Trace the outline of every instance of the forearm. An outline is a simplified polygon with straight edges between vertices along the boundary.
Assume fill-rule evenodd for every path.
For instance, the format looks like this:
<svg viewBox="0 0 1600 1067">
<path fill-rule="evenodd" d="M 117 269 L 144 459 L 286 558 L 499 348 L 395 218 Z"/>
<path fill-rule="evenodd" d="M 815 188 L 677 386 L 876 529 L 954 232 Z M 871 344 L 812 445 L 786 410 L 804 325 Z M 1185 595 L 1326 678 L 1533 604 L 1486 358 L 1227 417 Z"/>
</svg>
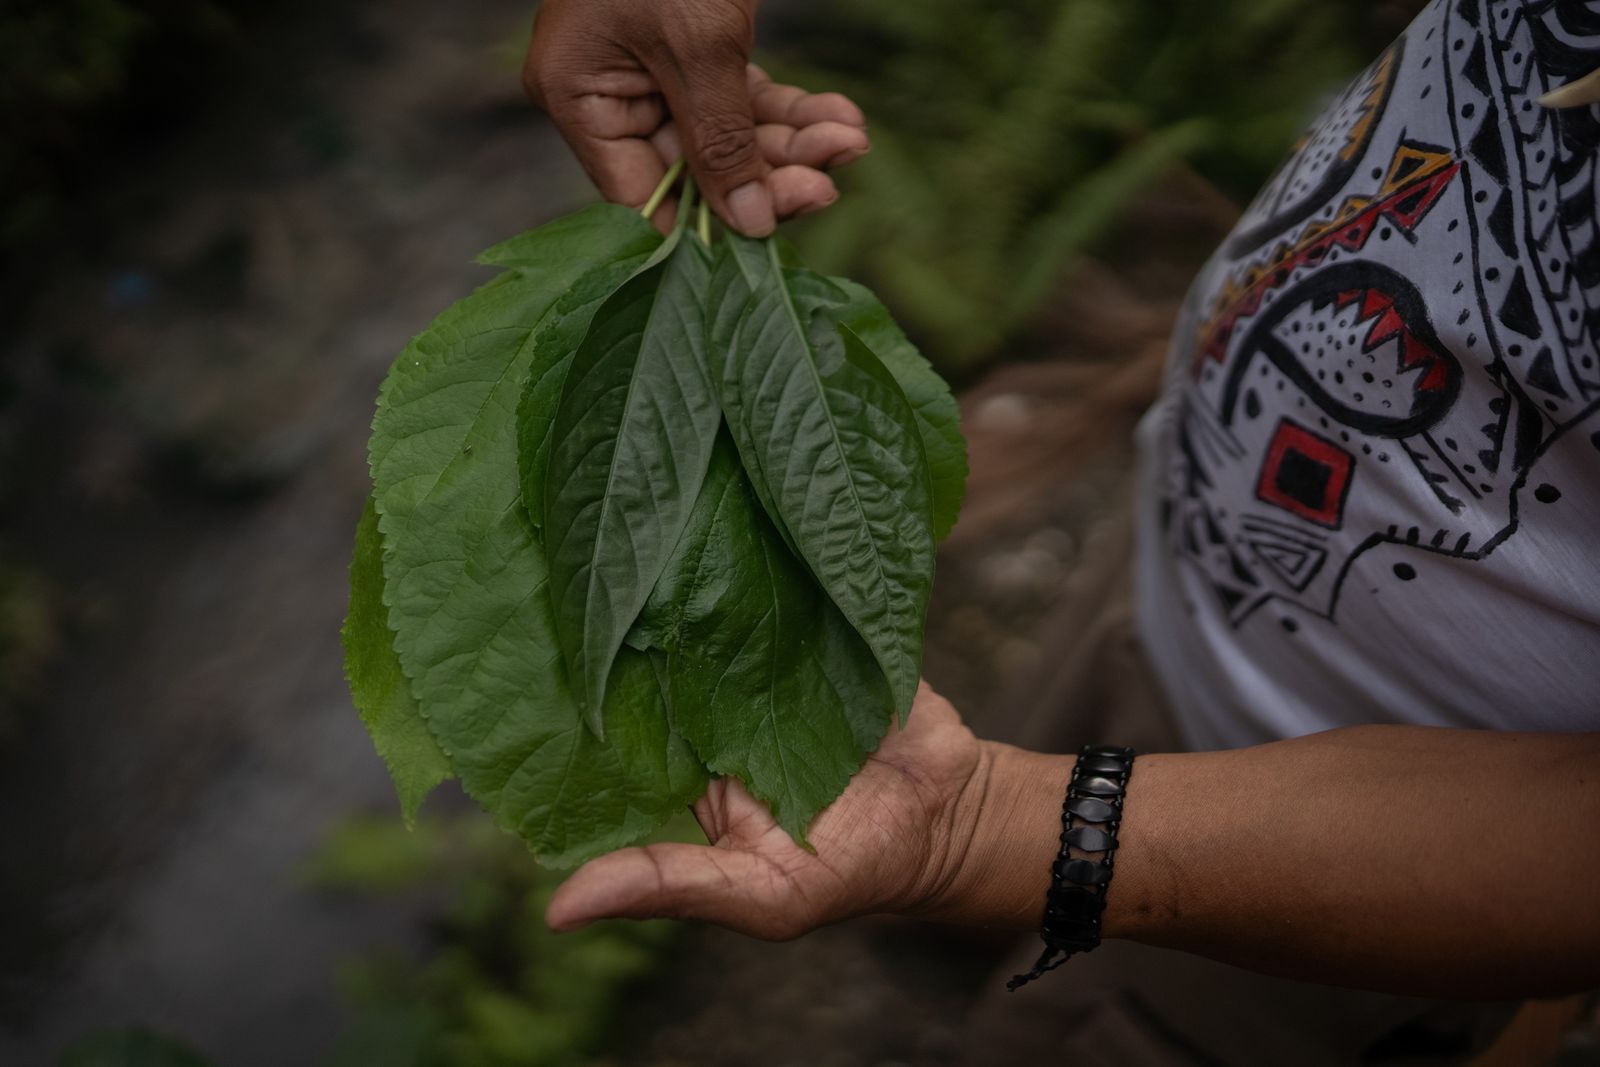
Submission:
<svg viewBox="0 0 1600 1067">
<path fill-rule="evenodd" d="M 1400 727 L 1359 727 L 1231 752 L 1140 757 L 1130 780 L 1104 934 L 1187 950 L 1269 973 L 1412 994 L 1493 997 L 1571 991 L 1600 982 L 1600 735 L 1542 735 Z M 977 829 L 933 914 L 991 925 L 1036 927 L 1060 830 L 1060 804 L 1073 759 L 991 747 Z"/>
</svg>

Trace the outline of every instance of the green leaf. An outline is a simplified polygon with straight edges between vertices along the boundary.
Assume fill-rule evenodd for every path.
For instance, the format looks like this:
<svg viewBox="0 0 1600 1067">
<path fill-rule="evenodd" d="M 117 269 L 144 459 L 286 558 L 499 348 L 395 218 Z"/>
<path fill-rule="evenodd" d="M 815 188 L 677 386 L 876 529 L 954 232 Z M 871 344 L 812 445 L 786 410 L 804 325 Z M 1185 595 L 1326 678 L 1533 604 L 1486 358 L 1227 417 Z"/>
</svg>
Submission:
<svg viewBox="0 0 1600 1067">
<path fill-rule="evenodd" d="M 961 431 L 959 409 L 949 386 L 906 336 L 880 300 L 867 287 L 846 279 L 837 277 L 828 279 L 847 296 L 849 304 L 838 313 L 841 324 L 851 330 L 888 368 L 914 410 L 931 479 L 933 525 L 935 541 L 944 540 L 956 522 L 964 495 L 968 466 L 966 443 Z"/>
<path fill-rule="evenodd" d="M 390 525 L 430 495 L 455 492 L 463 482 L 468 494 L 487 481 L 493 494 L 510 485 L 515 493 L 516 443 L 504 430 L 513 425 L 513 414 L 532 355 L 533 334 L 562 295 L 584 287 L 585 277 L 598 268 L 632 272 L 660 243 L 660 235 L 636 213 L 615 205 L 602 205 L 516 238 L 526 257 L 532 257 L 541 235 L 549 234 L 549 262 L 544 269 L 510 270 L 445 311 L 399 355 L 382 387 L 369 448 L 376 501 L 390 554 L 400 547 Z M 573 224 L 584 219 L 588 239 L 576 241 Z"/>
<path fill-rule="evenodd" d="M 345 672 L 357 710 L 393 780 L 407 828 L 413 827 L 419 806 L 435 786 L 451 777 L 450 765 L 429 731 L 400 666 L 383 601 L 384 584 L 381 540 L 374 505 L 369 496 L 358 524 L 351 572 L 351 592 L 348 614 L 341 632 L 345 656 Z"/>
<path fill-rule="evenodd" d="M 709 265 L 700 245 L 684 241 L 660 264 L 628 281 L 595 313 L 593 325 L 574 355 L 551 432 L 547 475 L 544 480 L 544 540 L 561 647 L 579 695 L 597 732 L 602 728 L 599 714 L 611 663 L 679 539 L 701 487 L 722 416 L 705 370 L 704 317 L 701 296 L 709 280 Z"/>
<path fill-rule="evenodd" d="M 730 234 L 720 249 L 709 297 L 708 319 L 712 331 L 708 360 L 721 404 L 750 481 L 765 510 L 869 648 L 888 681 L 895 708 L 905 714 L 914 698 L 920 674 L 923 628 L 933 573 L 932 492 L 919 429 L 908 399 L 882 362 L 849 330 L 840 331 L 834 312 L 844 299 L 840 291 L 814 273 L 781 269 L 776 248 Z"/>
<path fill-rule="evenodd" d="M 122 1026 L 95 1031 L 75 1042 L 64 1051 L 59 1061 L 59 1067 L 211 1067 L 212 1061 L 180 1040 L 141 1026 Z"/>
<path fill-rule="evenodd" d="M 518 269 L 534 281 L 564 287 L 571 282 L 570 265 L 594 259 L 596 236 L 614 232 L 655 239 L 653 243 L 659 243 L 659 236 L 637 211 L 616 204 L 599 203 L 550 221 L 489 248 L 476 257 L 476 262 L 487 265 Z"/>
<path fill-rule="evenodd" d="M 629 650 L 617 659 L 604 708 L 605 742 L 585 724 L 558 650 L 542 552 L 520 506 L 511 500 L 485 528 L 447 509 L 426 508 L 417 520 L 419 541 L 435 544 L 457 543 L 468 529 L 473 542 L 460 569 L 421 568 L 391 597 L 399 633 L 413 633 L 412 658 L 420 668 L 414 687 L 432 729 L 469 794 L 491 811 L 501 827 L 521 835 L 544 861 L 562 866 L 628 843 L 656 828 L 704 790 L 705 774 L 686 745 L 671 736 L 659 686 L 646 656 Z"/>
<path fill-rule="evenodd" d="M 516 268 L 446 312 L 400 356 L 383 387 L 371 445 L 375 498 L 385 550 L 386 601 L 398 656 L 429 726 L 467 792 L 492 812 L 498 824 L 521 835 L 549 863 L 569 863 L 627 843 L 653 828 L 699 792 L 705 777 L 686 746 L 670 737 L 660 693 L 645 658 L 619 658 L 603 719 L 613 739 L 602 743 L 584 726 L 557 649 L 544 560 L 520 497 L 515 412 L 542 323 L 563 294 L 581 287 L 592 271 L 630 272 L 646 261 L 661 239 L 636 213 L 613 207 L 584 213 L 581 233 L 569 218 L 519 240 Z"/>
<path fill-rule="evenodd" d="M 755 796 L 769 803 L 779 824 L 799 842 L 814 815 L 838 796 L 881 738 L 893 715 L 893 704 L 882 673 L 859 636 L 788 549 L 755 497 L 730 437 L 720 436 L 705 483 L 687 528 L 629 641 L 665 649 L 672 722 L 713 772 L 740 777 Z"/>
<path fill-rule="evenodd" d="M 582 278 L 552 306 L 535 337 L 531 361 L 516 415 L 519 471 L 527 513 L 537 529 L 542 526 L 545 472 L 549 458 L 551 430 L 574 354 L 589 330 L 595 311 L 644 265 L 644 259 L 630 258 L 596 268 Z"/>
</svg>

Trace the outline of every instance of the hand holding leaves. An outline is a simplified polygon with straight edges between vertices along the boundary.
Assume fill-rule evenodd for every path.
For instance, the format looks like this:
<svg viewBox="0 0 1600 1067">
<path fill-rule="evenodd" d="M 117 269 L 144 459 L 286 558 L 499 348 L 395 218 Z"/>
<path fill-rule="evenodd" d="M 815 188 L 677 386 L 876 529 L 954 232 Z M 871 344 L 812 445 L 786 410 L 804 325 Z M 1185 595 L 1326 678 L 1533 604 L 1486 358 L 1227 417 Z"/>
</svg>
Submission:
<svg viewBox="0 0 1600 1067">
<path fill-rule="evenodd" d="M 747 65 L 754 38 L 755 0 L 545 0 L 540 6 L 524 70 L 524 84 L 532 100 L 548 113 L 602 194 L 614 202 L 640 207 L 674 160 L 685 159 L 715 212 L 735 228 L 757 238 L 771 233 L 776 219 L 822 209 L 838 197 L 827 170 L 855 160 L 869 149 L 863 116 L 854 103 L 835 93 L 811 94 L 793 86 L 775 84 L 759 68 Z"/>
<path fill-rule="evenodd" d="M 947 531 L 959 503 L 966 461 L 950 394 L 867 291 L 783 263 L 775 247 L 731 235 L 710 247 L 688 230 L 692 186 L 664 242 L 639 215 L 611 205 L 588 210 L 496 247 L 482 257 L 507 271 L 443 315 L 398 358 L 382 391 L 372 439 L 373 511 L 362 525 L 346 654 L 354 692 L 409 808 L 446 773 L 550 862 L 571 862 L 637 839 L 701 792 L 708 772 L 738 777 L 795 839 L 842 790 L 915 692 L 936 537 Z"/>
</svg>

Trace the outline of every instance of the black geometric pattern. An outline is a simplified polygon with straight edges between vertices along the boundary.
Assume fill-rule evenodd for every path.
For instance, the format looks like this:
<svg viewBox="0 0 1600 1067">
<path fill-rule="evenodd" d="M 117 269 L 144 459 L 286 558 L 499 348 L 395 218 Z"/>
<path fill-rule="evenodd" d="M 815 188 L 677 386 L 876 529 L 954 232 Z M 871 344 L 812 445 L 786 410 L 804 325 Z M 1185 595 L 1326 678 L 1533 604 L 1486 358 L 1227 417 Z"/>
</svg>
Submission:
<svg viewBox="0 0 1600 1067">
<path fill-rule="evenodd" d="M 1436 0 L 1401 40 L 1356 81 L 1309 131 L 1205 271 L 1186 305 L 1172 385 L 1182 394 L 1169 410 L 1165 513 L 1170 549 L 1202 575 L 1235 626 L 1274 599 L 1333 621 L 1351 564 L 1374 545 L 1390 543 L 1466 560 L 1482 559 L 1515 534 L 1524 498 L 1559 487 L 1525 485 L 1530 465 L 1573 427 L 1600 412 L 1600 107 L 1555 111 L 1536 103 L 1542 93 L 1600 68 L 1600 4 L 1558 0 Z"/>
</svg>

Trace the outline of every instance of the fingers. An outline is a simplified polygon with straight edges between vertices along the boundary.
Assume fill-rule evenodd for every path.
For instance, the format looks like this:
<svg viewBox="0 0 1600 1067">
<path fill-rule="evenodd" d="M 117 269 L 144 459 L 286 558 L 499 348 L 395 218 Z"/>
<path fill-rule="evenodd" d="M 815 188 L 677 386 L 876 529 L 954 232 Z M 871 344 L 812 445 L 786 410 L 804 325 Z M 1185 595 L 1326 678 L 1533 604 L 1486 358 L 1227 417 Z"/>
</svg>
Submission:
<svg viewBox="0 0 1600 1067">
<path fill-rule="evenodd" d="M 820 171 L 806 166 L 786 166 L 774 170 L 768 180 L 775 211 L 779 217 L 804 215 L 819 211 L 836 201 L 839 194 L 832 179 Z"/>
<path fill-rule="evenodd" d="M 660 182 L 670 161 L 686 158 L 708 202 L 730 226 L 754 237 L 771 233 L 777 219 L 819 210 L 837 199 L 837 188 L 821 171 L 857 160 L 870 149 L 860 109 L 838 93 L 813 94 L 773 82 L 759 68 L 745 64 L 749 44 L 739 36 L 749 27 L 700 28 L 643 59 L 649 69 L 628 66 L 627 54 L 597 57 L 571 47 L 577 37 L 570 25 L 585 9 L 573 4 L 541 8 L 524 78 L 531 97 L 545 108 L 604 197 L 636 208 L 644 203 Z M 673 210 L 665 205 L 654 222 L 670 227 Z"/>
<path fill-rule="evenodd" d="M 687 163 L 708 203 L 727 224 L 751 237 L 766 237 L 777 224 L 772 195 L 765 180 L 770 168 L 759 149 L 745 71 L 748 43 L 728 34 L 706 33 L 682 53 L 651 65 L 677 124 Z"/>
<path fill-rule="evenodd" d="M 547 926 L 562 933 L 604 918 L 676 918 L 708 921 L 753 936 L 777 940 L 798 936 L 805 928 L 793 902 L 775 890 L 782 879 L 769 863 L 751 854 L 706 846 L 669 843 L 621 850 L 599 858 L 581 867 L 558 889 L 546 911 Z"/>
<path fill-rule="evenodd" d="M 570 142 L 582 166 L 604 198 L 612 202 L 635 208 L 643 207 L 665 174 L 666 166 L 649 141 L 637 137 L 617 140 L 594 140 L 574 139 Z"/>
<path fill-rule="evenodd" d="M 867 150 L 864 132 L 841 124 L 826 123 L 798 131 L 787 127 L 763 126 L 757 128 L 758 143 L 767 162 L 774 168 L 765 179 L 775 216 L 783 218 L 809 214 L 827 207 L 838 198 L 837 186 L 821 169 L 842 165 L 857 158 Z M 680 153 L 675 125 L 668 123 L 650 139 L 661 160 L 677 159 Z"/>
<path fill-rule="evenodd" d="M 752 64 L 747 67 L 747 88 L 750 94 L 753 114 L 757 123 L 775 123 L 798 127 L 825 122 L 833 122 L 864 130 L 866 125 L 864 116 L 858 106 L 840 93 L 809 93 L 797 87 L 775 83 L 761 68 Z"/>
<path fill-rule="evenodd" d="M 864 130 L 837 122 L 823 122 L 802 129 L 772 122 L 756 126 L 757 143 L 763 157 L 771 167 L 797 165 L 819 169 L 832 169 L 855 161 L 871 150 Z M 668 121 L 649 137 L 663 161 L 675 161 L 683 154 L 676 124 Z"/>
<path fill-rule="evenodd" d="M 757 126 L 757 137 L 763 156 L 772 166 L 799 165 L 821 170 L 845 165 L 860 158 L 871 149 L 864 129 L 836 122 L 826 121 L 798 128 L 778 123 L 768 123 Z"/>
<path fill-rule="evenodd" d="M 646 138 L 661 126 L 666 114 L 660 95 L 647 91 L 641 95 L 623 96 L 586 93 L 570 96 L 557 93 L 546 95 L 546 110 L 605 199 L 634 207 L 643 206 L 665 173 L 665 165 Z"/>
</svg>

